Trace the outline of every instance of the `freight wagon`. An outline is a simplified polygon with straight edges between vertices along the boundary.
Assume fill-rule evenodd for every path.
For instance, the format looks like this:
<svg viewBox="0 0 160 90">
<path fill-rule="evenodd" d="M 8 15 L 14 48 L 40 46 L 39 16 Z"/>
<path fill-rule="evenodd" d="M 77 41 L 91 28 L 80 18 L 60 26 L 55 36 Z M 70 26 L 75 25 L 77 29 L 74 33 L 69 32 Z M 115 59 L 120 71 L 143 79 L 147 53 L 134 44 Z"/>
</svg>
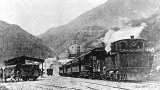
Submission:
<svg viewBox="0 0 160 90">
<path fill-rule="evenodd" d="M 33 58 L 31 57 L 22 56 L 20 57 L 19 57 L 7 60 L 8 61 L 4 61 L 5 65 L 6 66 L 2 67 L 1 72 L 0 74 L 2 79 L 6 82 L 7 79 L 10 78 L 11 78 L 12 81 L 19 81 L 21 79 L 25 81 L 29 80 L 33 80 L 34 81 L 40 76 L 42 76 L 42 73 L 43 67 L 42 67 L 42 71 L 39 67 L 39 64 L 34 63 L 36 62 L 32 63 L 26 63 L 26 61 L 29 62 L 27 61 L 31 62 L 34 61 L 42 63 L 42 66 L 44 65 L 43 64 L 44 60 L 42 59 Z"/>
<path fill-rule="evenodd" d="M 39 65 L 29 64 L 23 64 L 19 65 L 11 65 L 3 67 L 3 77 L 5 80 L 5 82 L 7 78 L 11 78 L 13 82 L 14 81 L 19 81 L 21 79 L 25 81 L 32 79 L 34 81 L 39 77 L 41 72 L 39 68 Z"/>
</svg>

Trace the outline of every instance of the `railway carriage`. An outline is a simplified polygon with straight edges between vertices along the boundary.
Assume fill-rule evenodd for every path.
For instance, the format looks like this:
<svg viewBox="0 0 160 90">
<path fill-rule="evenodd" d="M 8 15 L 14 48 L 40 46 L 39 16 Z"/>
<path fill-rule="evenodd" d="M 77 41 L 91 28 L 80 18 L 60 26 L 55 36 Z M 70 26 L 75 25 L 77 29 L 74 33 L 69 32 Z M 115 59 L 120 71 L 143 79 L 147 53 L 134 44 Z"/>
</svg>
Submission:
<svg viewBox="0 0 160 90">
<path fill-rule="evenodd" d="M 101 76 L 100 77 L 100 72 L 102 68 L 102 60 L 101 62 L 102 58 L 104 61 L 106 53 L 104 49 L 105 48 L 97 48 L 95 49 L 94 49 L 82 55 L 77 57 L 71 61 L 69 61 L 69 62 L 65 64 L 60 66 L 59 69 L 59 75 L 64 76 L 82 77 L 87 78 L 100 78 Z"/>
</svg>

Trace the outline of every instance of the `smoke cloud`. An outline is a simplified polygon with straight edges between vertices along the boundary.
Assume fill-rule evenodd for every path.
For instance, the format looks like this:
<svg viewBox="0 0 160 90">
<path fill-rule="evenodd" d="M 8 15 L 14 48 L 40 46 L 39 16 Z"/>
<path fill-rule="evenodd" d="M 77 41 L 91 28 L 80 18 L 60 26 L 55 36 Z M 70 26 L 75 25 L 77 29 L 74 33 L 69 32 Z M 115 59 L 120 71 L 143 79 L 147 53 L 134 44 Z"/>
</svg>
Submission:
<svg viewBox="0 0 160 90">
<path fill-rule="evenodd" d="M 105 44 L 106 45 L 105 49 L 108 53 L 111 49 L 110 46 L 112 42 L 113 42 L 124 39 L 128 39 L 131 37 L 129 36 L 134 36 L 134 38 L 139 38 L 139 36 L 142 31 L 146 25 L 146 23 L 142 23 L 141 26 L 135 27 L 131 27 L 127 26 L 129 27 L 124 27 L 117 31 L 115 31 L 111 29 L 109 29 L 107 33 L 106 33 L 104 38 L 102 40 Z"/>
</svg>

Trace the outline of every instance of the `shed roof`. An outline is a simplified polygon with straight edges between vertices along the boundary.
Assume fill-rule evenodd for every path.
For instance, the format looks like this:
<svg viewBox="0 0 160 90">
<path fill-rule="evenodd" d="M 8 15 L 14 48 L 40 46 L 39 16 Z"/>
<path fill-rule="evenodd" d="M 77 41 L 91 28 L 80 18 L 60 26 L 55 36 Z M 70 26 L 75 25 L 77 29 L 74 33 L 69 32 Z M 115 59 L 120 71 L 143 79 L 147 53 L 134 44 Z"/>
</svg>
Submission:
<svg viewBox="0 0 160 90">
<path fill-rule="evenodd" d="M 5 65 L 8 65 L 12 63 L 13 64 L 18 64 L 18 62 L 24 62 L 26 60 L 34 61 L 41 62 L 43 63 L 44 61 L 44 59 L 35 58 L 26 56 L 20 56 L 22 57 L 18 57 L 14 58 L 4 61 Z"/>
</svg>

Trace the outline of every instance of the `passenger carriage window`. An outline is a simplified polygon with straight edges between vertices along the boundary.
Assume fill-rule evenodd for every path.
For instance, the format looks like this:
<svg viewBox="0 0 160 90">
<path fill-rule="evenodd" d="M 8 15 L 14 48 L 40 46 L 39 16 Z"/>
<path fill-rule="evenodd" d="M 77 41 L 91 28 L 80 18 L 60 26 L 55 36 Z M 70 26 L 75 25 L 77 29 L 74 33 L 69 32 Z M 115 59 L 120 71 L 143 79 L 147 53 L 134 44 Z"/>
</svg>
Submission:
<svg viewBox="0 0 160 90">
<path fill-rule="evenodd" d="M 111 47 L 111 49 L 114 50 L 116 50 L 116 44 L 115 43 L 113 44 L 112 42 Z"/>
<path fill-rule="evenodd" d="M 137 43 L 134 39 L 134 41 L 132 41 L 130 45 L 131 45 L 131 49 L 137 49 Z"/>
<path fill-rule="evenodd" d="M 140 49 L 143 49 L 143 42 L 138 42 L 137 46 L 139 50 Z"/>
<path fill-rule="evenodd" d="M 115 50 L 117 50 L 117 44 L 114 44 Z"/>
<path fill-rule="evenodd" d="M 90 58 L 86 58 L 86 62 L 87 64 L 90 63 Z"/>
<path fill-rule="evenodd" d="M 75 62 L 72 62 L 72 67 L 75 67 Z"/>
<path fill-rule="evenodd" d="M 75 64 L 75 66 L 78 66 L 79 65 L 79 61 L 76 61 Z"/>
<path fill-rule="evenodd" d="M 113 46 L 116 51 L 117 47 L 115 43 Z"/>
<path fill-rule="evenodd" d="M 96 56 L 92 56 L 93 61 L 97 60 L 97 57 Z"/>
<path fill-rule="evenodd" d="M 122 49 L 126 49 L 126 42 L 121 42 L 120 45 L 121 50 Z"/>
<path fill-rule="evenodd" d="M 120 47 L 119 43 L 116 43 L 117 49 L 120 49 Z"/>
<path fill-rule="evenodd" d="M 112 46 L 110 46 L 112 50 L 114 49 L 113 44 L 110 45 Z"/>
</svg>

